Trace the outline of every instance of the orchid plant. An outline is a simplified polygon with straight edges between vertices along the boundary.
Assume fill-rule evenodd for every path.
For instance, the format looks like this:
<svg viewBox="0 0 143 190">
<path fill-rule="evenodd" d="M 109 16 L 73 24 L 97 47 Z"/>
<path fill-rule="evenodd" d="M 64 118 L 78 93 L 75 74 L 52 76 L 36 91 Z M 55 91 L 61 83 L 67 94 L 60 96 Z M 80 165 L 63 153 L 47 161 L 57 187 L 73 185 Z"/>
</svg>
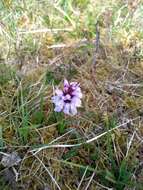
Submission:
<svg viewBox="0 0 143 190">
<path fill-rule="evenodd" d="M 55 91 L 54 89 L 54 94 L 56 94 L 52 97 L 52 101 L 55 105 L 54 111 L 57 112 L 61 112 L 62 110 L 65 114 L 70 115 L 76 115 L 77 113 L 77 108 L 80 107 L 81 107 L 81 102 L 82 94 L 80 86 L 80 84 L 76 82 L 71 82 L 69 83 L 65 78 L 64 82 L 64 86 L 62 90 L 61 90 L 58 88 L 57 87 Z"/>
</svg>

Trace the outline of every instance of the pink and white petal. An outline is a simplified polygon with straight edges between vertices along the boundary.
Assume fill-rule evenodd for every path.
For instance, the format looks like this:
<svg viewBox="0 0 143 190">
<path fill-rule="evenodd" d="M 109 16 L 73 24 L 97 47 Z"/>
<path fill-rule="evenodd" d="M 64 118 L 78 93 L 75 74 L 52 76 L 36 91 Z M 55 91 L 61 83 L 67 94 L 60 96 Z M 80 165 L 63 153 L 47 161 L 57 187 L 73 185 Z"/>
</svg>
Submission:
<svg viewBox="0 0 143 190">
<path fill-rule="evenodd" d="M 73 91 L 81 93 L 81 88 L 79 87 L 75 87 L 77 88 Z"/>
<path fill-rule="evenodd" d="M 71 104 L 70 111 L 72 115 L 76 115 L 77 114 L 77 110 L 74 104 Z"/>
<path fill-rule="evenodd" d="M 74 87 L 78 86 L 79 84 L 76 82 L 71 82 L 70 85 Z"/>
<path fill-rule="evenodd" d="M 62 111 L 62 107 L 56 106 L 54 109 L 55 112 L 61 112 Z"/>
<path fill-rule="evenodd" d="M 71 103 L 76 107 L 81 107 L 81 100 L 77 97 L 73 97 Z"/>
<path fill-rule="evenodd" d="M 57 88 L 55 91 L 55 92 L 58 96 L 62 96 L 63 95 L 63 91 Z"/>
<path fill-rule="evenodd" d="M 67 102 L 64 106 L 63 112 L 66 114 L 70 115 L 70 104 L 68 103 Z"/>
<path fill-rule="evenodd" d="M 76 95 L 78 98 L 82 98 L 83 96 L 81 92 L 77 92 L 79 93 L 76 93 Z"/>
<path fill-rule="evenodd" d="M 65 97 L 64 95 L 64 100 L 71 100 L 71 97 L 68 93 Z"/>
<path fill-rule="evenodd" d="M 79 91 L 75 91 L 71 94 L 79 98 L 82 98 L 82 94 L 81 91 L 77 92 Z"/>
<path fill-rule="evenodd" d="M 65 79 L 64 80 L 64 88 L 65 86 L 68 87 L 69 86 L 69 82 Z"/>
<path fill-rule="evenodd" d="M 55 105 L 63 108 L 64 104 L 64 101 L 62 99 L 58 101 L 55 103 Z"/>
<path fill-rule="evenodd" d="M 81 88 L 77 86 L 76 87 L 74 90 L 74 91 L 79 92 L 81 92 Z"/>
<path fill-rule="evenodd" d="M 59 101 L 60 99 L 60 97 L 58 96 L 53 96 L 51 99 L 53 103 L 55 103 Z"/>
</svg>

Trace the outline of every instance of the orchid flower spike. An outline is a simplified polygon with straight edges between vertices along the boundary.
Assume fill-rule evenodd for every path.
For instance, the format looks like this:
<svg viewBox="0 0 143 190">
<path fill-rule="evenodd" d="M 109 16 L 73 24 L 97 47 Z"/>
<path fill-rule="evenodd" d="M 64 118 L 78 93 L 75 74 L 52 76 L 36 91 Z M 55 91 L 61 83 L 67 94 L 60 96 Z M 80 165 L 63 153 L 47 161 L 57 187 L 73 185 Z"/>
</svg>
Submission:
<svg viewBox="0 0 143 190">
<path fill-rule="evenodd" d="M 76 82 L 71 82 L 69 83 L 65 78 L 64 83 L 64 85 L 63 90 L 58 89 L 58 87 L 55 91 L 55 95 L 52 97 L 52 101 L 55 105 L 54 111 L 57 112 L 61 112 L 62 110 L 65 114 L 72 115 L 76 115 L 77 113 L 77 107 L 81 107 L 81 101 L 82 95 L 81 91 L 80 84 Z"/>
</svg>

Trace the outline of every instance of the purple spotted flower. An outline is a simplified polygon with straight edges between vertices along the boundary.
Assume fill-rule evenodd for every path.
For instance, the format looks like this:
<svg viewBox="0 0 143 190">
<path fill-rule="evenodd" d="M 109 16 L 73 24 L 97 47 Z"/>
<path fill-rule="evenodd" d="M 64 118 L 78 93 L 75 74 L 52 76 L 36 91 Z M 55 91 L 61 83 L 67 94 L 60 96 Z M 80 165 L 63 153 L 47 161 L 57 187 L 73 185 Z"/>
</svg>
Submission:
<svg viewBox="0 0 143 190">
<path fill-rule="evenodd" d="M 64 82 L 64 86 L 63 90 L 58 89 L 58 87 L 55 91 L 55 95 L 52 97 L 52 101 L 55 105 L 54 111 L 56 112 L 60 112 L 62 111 L 66 114 L 70 115 L 74 115 L 77 114 L 77 107 L 80 107 L 81 105 L 81 101 L 82 95 L 80 87 L 80 84 L 76 82 L 73 82 L 69 83 L 65 78 Z"/>
</svg>

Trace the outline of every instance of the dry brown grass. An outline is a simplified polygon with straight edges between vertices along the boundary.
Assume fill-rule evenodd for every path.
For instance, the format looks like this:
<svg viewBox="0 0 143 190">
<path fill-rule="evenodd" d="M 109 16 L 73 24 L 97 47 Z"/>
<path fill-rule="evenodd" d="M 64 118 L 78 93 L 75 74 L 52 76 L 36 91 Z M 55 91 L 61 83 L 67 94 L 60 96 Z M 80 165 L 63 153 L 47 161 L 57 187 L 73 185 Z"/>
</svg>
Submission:
<svg viewBox="0 0 143 190">
<path fill-rule="evenodd" d="M 55 8 L 49 13 L 55 15 L 54 21 L 56 26 L 62 26 L 51 31 L 51 29 L 38 28 L 42 23 L 43 15 L 45 15 L 45 8 L 37 8 L 35 3 L 30 5 L 36 9 L 35 15 L 31 18 L 29 15 L 29 5 L 24 11 L 22 15 L 17 11 L 15 16 L 13 12 L 7 17 L 15 17 L 14 26 L 19 27 L 18 36 L 10 36 L 16 43 L 10 42 L 10 45 L 5 46 L 7 53 L 1 52 L 1 63 L 6 63 L 0 65 L 0 137 L 1 158 L 4 154 L 12 153 L 16 151 L 22 160 L 19 164 L 8 167 L 1 165 L 0 178 L 1 187 L 6 189 L 51 190 L 61 189 L 62 190 L 93 190 L 97 189 L 138 190 L 142 190 L 143 182 L 143 145 L 143 87 L 142 32 L 137 21 L 140 17 L 140 8 L 142 5 L 140 1 L 135 1 L 135 3 L 127 3 L 120 1 L 114 6 L 113 2 L 97 2 L 96 6 L 97 8 L 95 13 L 89 15 L 90 9 L 94 11 L 94 6 L 90 6 L 89 12 L 83 9 L 84 4 L 81 0 L 81 12 L 79 22 L 79 27 L 75 28 L 77 10 L 70 0 L 67 10 L 68 15 L 64 21 L 67 28 L 63 27 L 63 22 L 61 23 L 64 7 L 61 5 Z M 71 81 L 79 81 L 83 94 L 82 108 L 79 109 L 77 116 L 71 117 L 61 114 L 57 114 L 53 112 L 53 106 L 51 102 L 51 97 L 53 93 L 53 87 L 57 85 L 62 86 L 64 77 Z M 93 22 L 94 16 L 98 18 L 100 37 L 98 50 L 96 49 L 97 45 L 96 39 L 97 33 L 96 28 Z M 6 31 L 6 36 L 10 35 L 8 30 L 2 25 L 2 31 Z M 3 37 L 2 43 L 7 44 L 8 40 Z M 9 10 L 15 11 L 10 6 Z M 36 29 L 32 29 L 35 23 Z M 37 16 L 40 10 L 40 17 Z M 50 3 L 48 9 L 52 7 Z M 76 10 L 71 10 L 73 6 Z M 13 27 L 9 29 L 13 32 Z M 64 28 L 69 31 L 63 31 Z"/>
</svg>

